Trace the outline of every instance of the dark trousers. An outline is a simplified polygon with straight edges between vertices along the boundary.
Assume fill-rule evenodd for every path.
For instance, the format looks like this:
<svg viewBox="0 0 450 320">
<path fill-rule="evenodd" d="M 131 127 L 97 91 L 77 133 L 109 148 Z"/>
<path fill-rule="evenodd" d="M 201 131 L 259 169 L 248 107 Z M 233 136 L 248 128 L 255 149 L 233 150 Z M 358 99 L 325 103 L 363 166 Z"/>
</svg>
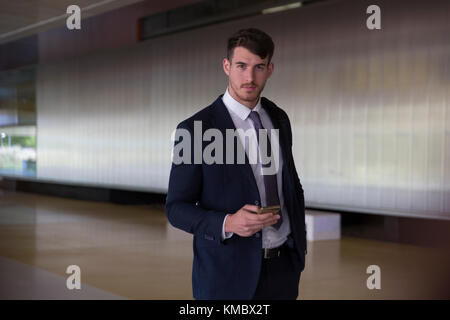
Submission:
<svg viewBox="0 0 450 320">
<path fill-rule="evenodd" d="M 295 266 L 294 260 L 296 253 L 294 248 L 290 248 L 286 243 L 281 247 L 280 258 L 262 259 L 262 264 L 259 281 L 254 295 L 253 300 L 293 300 L 297 299 L 298 295 L 299 282 L 301 273 Z"/>
</svg>

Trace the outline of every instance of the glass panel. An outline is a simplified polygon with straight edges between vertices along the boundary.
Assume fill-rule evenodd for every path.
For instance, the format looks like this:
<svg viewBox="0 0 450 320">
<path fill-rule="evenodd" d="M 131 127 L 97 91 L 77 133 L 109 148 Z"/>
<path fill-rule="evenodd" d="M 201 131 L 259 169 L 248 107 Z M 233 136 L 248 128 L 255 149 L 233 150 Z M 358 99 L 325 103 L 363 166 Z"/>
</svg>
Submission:
<svg viewBox="0 0 450 320">
<path fill-rule="evenodd" d="M 36 88 L 36 76 L 35 67 L 28 67 L 14 70 L 9 70 L 0 72 L 0 175 L 15 175 L 36 177 Z"/>
<path fill-rule="evenodd" d="M 0 174 L 11 175 L 18 175 L 36 177 L 36 126 L 16 126 L 14 127 L 6 127 L 0 128 Z"/>
</svg>

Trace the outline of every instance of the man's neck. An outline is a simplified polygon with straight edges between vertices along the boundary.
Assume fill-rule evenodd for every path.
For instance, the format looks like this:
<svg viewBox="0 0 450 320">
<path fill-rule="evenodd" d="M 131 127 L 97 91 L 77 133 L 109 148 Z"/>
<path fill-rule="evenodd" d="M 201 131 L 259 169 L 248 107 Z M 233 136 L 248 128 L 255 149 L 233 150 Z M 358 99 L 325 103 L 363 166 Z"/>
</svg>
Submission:
<svg viewBox="0 0 450 320">
<path fill-rule="evenodd" d="M 236 100 L 238 102 L 247 107 L 251 110 L 253 110 L 255 106 L 256 106 L 259 99 L 259 95 L 254 101 L 247 101 L 239 99 L 233 90 L 232 89 L 231 91 L 229 86 L 228 89 L 227 89 L 232 98 Z"/>
</svg>

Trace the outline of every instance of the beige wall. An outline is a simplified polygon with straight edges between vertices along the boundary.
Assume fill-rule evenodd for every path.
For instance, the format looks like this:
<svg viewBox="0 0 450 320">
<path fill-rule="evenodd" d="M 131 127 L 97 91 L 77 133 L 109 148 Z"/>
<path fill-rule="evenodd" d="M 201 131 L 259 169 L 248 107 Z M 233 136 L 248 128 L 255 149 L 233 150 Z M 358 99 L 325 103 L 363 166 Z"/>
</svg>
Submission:
<svg viewBox="0 0 450 320">
<path fill-rule="evenodd" d="M 164 192 L 167 188 L 170 165 L 171 132 L 180 121 L 206 106 L 225 90 L 227 82 L 221 66 L 228 35 L 242 27 L 257 26 L 271 34 L 276 44 L 274 76 L 267 83 L 264 95 L 286 110 L 293 124 L 295 161 L 303 184 L 308 205 L 401 215 L 450 218 L 450 137 L 449 82 L 450 28 L 448 20 L 449 5 L 448 1 L 433 1 L 433 7 L 422 1 L 377 1 L 382 10 L 382 30 L 370 31 L 365 27 L 367 1 L 333 1 L 328 4 L 314 6 L 217 25 L 167 36 L 119 50 L 104 52 L 39 66 L 37 93 L 37 176 L 42 179 L 114 186 Z"/>
</svg>

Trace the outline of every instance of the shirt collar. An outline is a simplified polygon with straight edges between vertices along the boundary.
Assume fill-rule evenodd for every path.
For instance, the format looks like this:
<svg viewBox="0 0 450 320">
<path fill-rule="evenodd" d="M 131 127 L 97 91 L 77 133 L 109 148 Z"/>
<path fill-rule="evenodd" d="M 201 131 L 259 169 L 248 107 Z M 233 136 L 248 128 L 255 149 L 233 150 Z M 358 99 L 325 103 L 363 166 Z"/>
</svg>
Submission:
<svg viewBox="0 0 450 320">
<path fill-rule="evenodd" d="M 234 113 L 240 118 L 245 121 L 249 115 L 251 111 L 255 111 L 259 113 L 260 113 L 262 107 L 261 104 L 261 98 L 259 98 L 257 103 L 255 107 L 251 109 L 237 101 L 229 94 L 229 91 L 228 86 L 222 98 L 226 107 Z"/>
</svg>

